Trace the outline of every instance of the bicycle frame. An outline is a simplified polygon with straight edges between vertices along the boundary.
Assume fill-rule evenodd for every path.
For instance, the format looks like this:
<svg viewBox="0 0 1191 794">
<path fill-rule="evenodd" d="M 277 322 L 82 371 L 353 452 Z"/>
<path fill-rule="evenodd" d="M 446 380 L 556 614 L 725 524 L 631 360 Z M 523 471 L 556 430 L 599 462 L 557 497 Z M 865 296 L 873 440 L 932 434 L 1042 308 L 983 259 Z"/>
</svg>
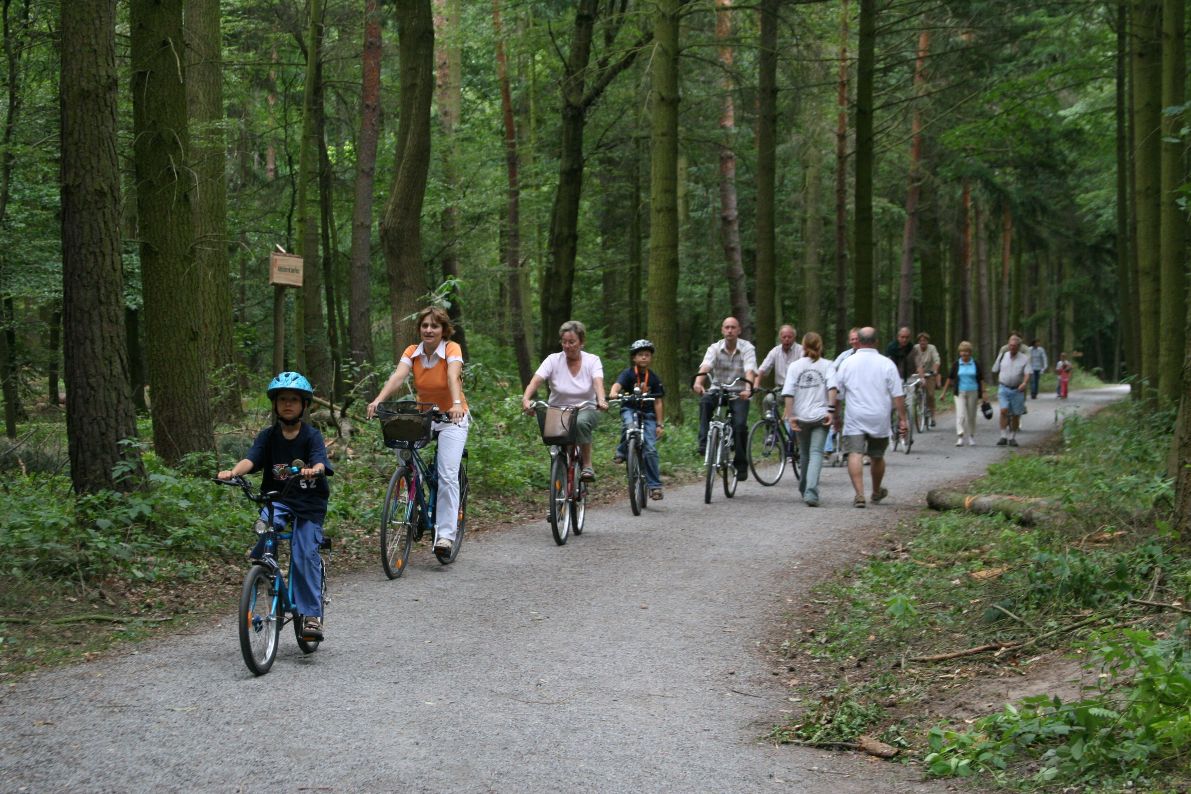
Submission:
<svg viewBox="0 0 1191 794">
<path fill-rule="evenodd" d="M 416 536 L 419 540 L 425 531 L 432 530 L 435 525 L 435 514 L 437 503 L 437 473 L 435 463 L 427 464 L 419 453 L 417 447 L 399 447 L 394 450 L 399 465 L 406 465 L 412 473 L 408 480 L 410 502 L 416 504 L 416 511 L 419 518 Z"/>
</svg>

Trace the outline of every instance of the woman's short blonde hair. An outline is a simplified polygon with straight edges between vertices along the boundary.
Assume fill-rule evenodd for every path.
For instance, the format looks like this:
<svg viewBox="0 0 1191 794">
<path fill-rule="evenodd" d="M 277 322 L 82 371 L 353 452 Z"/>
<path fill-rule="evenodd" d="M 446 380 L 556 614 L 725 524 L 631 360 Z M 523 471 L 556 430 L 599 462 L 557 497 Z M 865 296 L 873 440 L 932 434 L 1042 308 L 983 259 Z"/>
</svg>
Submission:
<svg viewBox="0 0 1191 794">
<path fill-rule="evenodd" d="M 959 344 L 957 349 L 959 353 L 967 352 L 972 354 L 973 348 L 972 344 L 968 341 L 961 341 Z"/>
</svg>

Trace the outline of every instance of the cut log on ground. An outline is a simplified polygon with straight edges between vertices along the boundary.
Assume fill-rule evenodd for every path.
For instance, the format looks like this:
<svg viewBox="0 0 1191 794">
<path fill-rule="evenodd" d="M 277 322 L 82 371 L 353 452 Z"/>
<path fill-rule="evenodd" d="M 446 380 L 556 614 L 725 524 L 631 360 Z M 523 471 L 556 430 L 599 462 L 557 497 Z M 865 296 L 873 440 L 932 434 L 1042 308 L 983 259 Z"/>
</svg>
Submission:
<svg viewBox="0 0 1191 794">
<path fill-rule="evenodd" d="M 1035 526 L 1055 520 L 1059 514 L 1058 506 L 1051 500 L 999 494 L 975 495 L 935 488 L 927 493 L 927 505 L 934 510 L 962 510 L 979 514 L 1001 514 L 1025 526 Z"/>
</svg>

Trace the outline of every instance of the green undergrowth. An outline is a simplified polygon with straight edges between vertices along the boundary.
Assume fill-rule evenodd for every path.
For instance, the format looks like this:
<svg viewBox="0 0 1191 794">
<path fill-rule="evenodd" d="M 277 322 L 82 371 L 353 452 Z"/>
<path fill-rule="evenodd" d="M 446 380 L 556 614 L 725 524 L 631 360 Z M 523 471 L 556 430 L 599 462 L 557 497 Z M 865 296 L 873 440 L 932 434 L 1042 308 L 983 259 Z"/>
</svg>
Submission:
<svg viewBox="0 0 1191 794">
<path fill-rule="evenodd" d="M 783 647 L 799 682 L 800 702 L 814 704 L 773 730 L 774 739 L 833 747 L 865 733 L 909 749 L 908 756 L 922 758 L 929 776 L 981 776 L 999 785 L 1030 788 L 1062 784 L 1103 789 L 1191 782 L 1191 677 L 1188 626 L 1178 608 L 1191 602 L 1191 560 L 1168 528 L 1172 485 L 1163 472 L 1174 416 L 1132 403 L 1107 408 L 1091 419 L 1068 417 L 1052 447 L 1035 454 L 1016 454 L 995 465 L 970 491 L 1042 498 L 1051 502 L 1053 521 L 1030 529 L 1001 516 L 977 516 L 960 512 L 924 513 L 889 536 L 887 545 L 860 566 L 818 588 Z M 937 703 L 942 713 L 986 676 L 1029 679 L 1037 660 L 1065 651 L 1075 654 L 1097 685 L 1090 691 L 1035 697 L 968 724 L 932 724 L 916 716 Z M 1138 604 L 1138 600 L 1174 606 L 1164 608 Z"/>
</svg>

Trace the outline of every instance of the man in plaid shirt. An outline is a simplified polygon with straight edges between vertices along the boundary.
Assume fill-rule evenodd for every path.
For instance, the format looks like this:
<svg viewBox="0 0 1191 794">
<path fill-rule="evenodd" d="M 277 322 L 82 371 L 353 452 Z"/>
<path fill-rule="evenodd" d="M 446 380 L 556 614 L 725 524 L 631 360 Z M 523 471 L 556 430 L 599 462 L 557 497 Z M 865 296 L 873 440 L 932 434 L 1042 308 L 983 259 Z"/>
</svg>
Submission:
<svg viewBox="0 0 1191 794">
<path fill-rule="evenodd" d="M 743 391 L 732 402 L 735 455 L 734 460 L 738 480 L 746 480 L 748 471 L 747 444 L 749 399 L 752 393 L 752 385 L 756 378 L 756 356 L 754 344 L 740 338 L 741 326 L 736 317 L 726 317 L 721 326 L 723 339 L 708 347 L 693 384 L 694 391 L 702 397 L 700 404 L 699 454 L 704 455 L 709 423 L 717 402 L 716 395 L 707 393 L 708 375 L 713 383 L 727 385 L 737 378 L 742 378 Z"/>
</svg>

